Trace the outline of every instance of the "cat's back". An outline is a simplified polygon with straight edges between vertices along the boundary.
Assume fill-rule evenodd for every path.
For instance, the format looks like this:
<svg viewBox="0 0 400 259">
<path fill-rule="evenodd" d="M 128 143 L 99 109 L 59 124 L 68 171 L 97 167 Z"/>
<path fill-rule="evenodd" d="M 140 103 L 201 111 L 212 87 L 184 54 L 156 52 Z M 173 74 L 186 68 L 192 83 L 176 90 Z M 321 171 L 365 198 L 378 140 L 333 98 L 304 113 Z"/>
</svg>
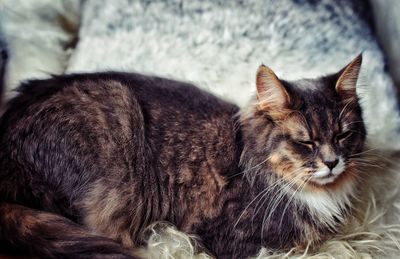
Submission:
<svg viewBox="0 0 400 259">
<path fill-rule="evenodd" d="M 146 137 L 146 141 L 156 150 L 163 150 L 166 144 L 173 149 L 179 148 L 185 151 L 185 156 L 192 152 L 192 147 L 185 147 L 185 143 L 193 142 L 200 147 L 217 141 L 225 144 L 223 139 L 234 139 L 234 126 L 233 118 L 238 110 L 236 106 L 222 100 L 190 84 L 173 80 L 130 73 L 106 72 L 107 73 L 76 74 L 57 76 L 50 79 L 28 81 L 19 87 L 20 94 L 10 102 L 0 121 L 0 142 L 4 148 L 2 153 L 15 154 L 14 150 L 18 148 L 18 157 L 44 156 L 32 158 L 30 162 L 48 160 L 49 153 L 56 152 L 65 158 L 72 153 L 99 153 L 106 156 L 108 152 L 115 152 L 116 147 L 122 143 L 135 146 L 134 141 Z"/>
<path fill-rule="evenodd" d="M 239 110 L 236 106 L 222 100 L 188 83 L 162 78 L 132 73 L 110 72 L 102 73 L 72 74 L 68 75 L 56 76 L 49 79 L 39 80 L 31 80 L 24 83 L 18 89 L 19 95 L 8 103 L 7 111 L 2 119 L 4 124 L 11 116 L 13 121 L 23 117 L 42 112 L 47 107 L 51 107 L 59 112 L 63 110 L 71 110 L 75 106 L 85 109 L 92 108 L 88 106 L 82 107 L 82 105 L 93 105 L 97 104 L 110 107 L 114 105 L 129 108 L 131 102 L 136 102 L 140 106 L 140 110 L 148 109 L 153 110 L 159 107 L 163 109 L 173 109 L 178 113 L 182 111 L 194 113 L 199 115 L 212 113 L 216 111 L 220 112 L 235 111 Z M 129 109 L 124 112 L 131 112 Z"/>
<path fill-rule="evenodd" d="M 27 147 L 26 153 L 31 153 L 39 143 L 48 142 L 48 146 L 55 145 L 59 148 L 61 139 L 66 138 L 65 142 L 74 147 L 80 147 L 89 142 L 93 150 L 99 146 L 107 146 L 111 143 L 122 141 L 135 137 L 134 131 L 140 129 L 143 134 L 145 130 L 149 141 L 159 145 L 167 139 L 199 134 L 223 127 L 226 123 L 231 124 L 232 118 L 238 110 L 236 106 L 222 100 L 188 83 L 131 73 L 107 72 L 103 73 L 59 75 L 49 79 L 28 81 L 19 87 L 19 95 L 10 101 L 0 121 L 0 140 L 3 145 L 13 149 L 12 145 Z M 35 139 L 28 142 L 28 138 Z"/>
</svg>

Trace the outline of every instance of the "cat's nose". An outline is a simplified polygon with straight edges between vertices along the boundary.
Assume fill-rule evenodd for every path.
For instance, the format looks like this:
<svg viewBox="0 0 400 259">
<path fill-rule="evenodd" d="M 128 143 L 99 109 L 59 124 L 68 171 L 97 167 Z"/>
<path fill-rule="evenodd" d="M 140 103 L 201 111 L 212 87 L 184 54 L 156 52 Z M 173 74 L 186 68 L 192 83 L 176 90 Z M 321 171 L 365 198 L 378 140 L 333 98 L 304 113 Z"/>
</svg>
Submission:
<svg viewBox="0 0 400 259">
<path fill-rule="evenodd" d="M 338 163 L 340 161 L 337 159 L 330 161 L 324 161 L 324 163 L 328 168 L 332 170 Z"/>
</svg>

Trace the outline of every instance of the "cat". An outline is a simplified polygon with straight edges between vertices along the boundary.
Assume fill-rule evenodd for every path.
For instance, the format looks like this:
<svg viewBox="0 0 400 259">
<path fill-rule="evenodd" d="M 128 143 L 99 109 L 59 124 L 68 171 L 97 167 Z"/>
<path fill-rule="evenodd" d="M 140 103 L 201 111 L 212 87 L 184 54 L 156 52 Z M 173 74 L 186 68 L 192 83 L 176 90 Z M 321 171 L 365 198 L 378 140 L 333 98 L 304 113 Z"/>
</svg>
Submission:
<svg viewBox="0 0 400 259">
<path fill-rule="evenodd" d="M 180 230 L 199 236 L 205 249 L 218 258 L 243 258 L 256 255 L 261 246 L 282 250 L 293 248 L 317 247 L 320 243 L 339 231 L 353 212 L 353 205 L 359 194 L 361 173 L 356 160 L 363 154 L 366 132 L 356 92 L 356 85 L 362 61 L 360 55 L 337 73 L 315 79 L 306 79 L 290 82 L 278 78 L 270 68 L 261 64 L 256 75 L 256 95 L 253 101 L 243 110 L 188 83 L 137 74 L 114 72 L 63 75 L 44 80 L 32 80 L 21 85 L 19 95 L 9 102 L 0 122 L 0 243 L 2 252 L 31 254 L 43 258 L 137 258 L 134 248 L 142 244 L 141 235 L 145 228 L 155 222 L 164 221 L 174 224 Z"/>
</svg>

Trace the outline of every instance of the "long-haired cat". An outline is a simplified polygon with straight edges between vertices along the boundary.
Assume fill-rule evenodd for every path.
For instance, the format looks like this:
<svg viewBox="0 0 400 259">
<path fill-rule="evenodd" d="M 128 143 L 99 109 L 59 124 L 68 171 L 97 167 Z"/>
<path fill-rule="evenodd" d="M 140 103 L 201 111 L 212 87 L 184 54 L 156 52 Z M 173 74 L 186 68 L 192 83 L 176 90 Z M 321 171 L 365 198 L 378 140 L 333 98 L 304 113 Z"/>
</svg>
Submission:
<svg viewBox="0 0 400 259">
<path fill-rule="evenodd" d="M 253 103 L 243 110 L 189 84 L 155 77 L 115 72 L 58 76 L 51 79 L 30 81 L 21 86 L 19 95 L 10 102 L 0 122 L 0 242 L 2 251 L 30 254 L 44 258 L 135 258 L 135 247 L 141 244 L 140 235 L 147 226 L 158 221 L 168 221 L 183 231 L 198 235 L 207 249 L 218 258 L 242 258 L 256 254 L 261 246 L 278 249 L 314 247 L 338 231 L 352 211 L 353 200 L 357 198 L 360 173 L 353 158 L 361 155 L 366 134 L 356 92 L 356 84 L 361 64 L 360 55 L 338 73 L 316 79 L 289 82 L 278 78 L 268 67 L 262 66 L 258 69 L 256 84 L 257 93 Z"/>
</svg>

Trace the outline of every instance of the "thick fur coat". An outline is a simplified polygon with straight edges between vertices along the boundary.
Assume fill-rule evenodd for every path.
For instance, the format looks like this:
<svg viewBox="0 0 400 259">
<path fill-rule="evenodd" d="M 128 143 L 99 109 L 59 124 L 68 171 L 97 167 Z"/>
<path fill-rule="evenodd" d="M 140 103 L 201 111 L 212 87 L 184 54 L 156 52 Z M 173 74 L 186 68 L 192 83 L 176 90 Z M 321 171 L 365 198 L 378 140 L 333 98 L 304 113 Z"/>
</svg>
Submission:
<svg viewBox="0 0 400 259">
<path fill-rule="evenodd" d="M 364 4 L 357 1 L 280 1 L 281 5 L 275 5 L 273 1 L 261 2 L 257 1 L 228 3 L 208 1 L 201 4 L 193 2 L 142 1 L 138 2 L 124 1 L 86 1 L 80 9 L 78 1 L 50 1 L 44 0 L 33 2 L 14 1 L 4 1 L 1 11 L 5 34 L 10 43 L 10 60 L 6 77 L 8 90 L 14 88 L 19 81 L 32 77 L 41 77 L 66 71 L 131 70 L 189 80 L 219 95 L 243 105 L 251 94 L 254 77 L 253 69 L 263 62 L 273 68 L 280 75 L 289 78 L 311 77 L 332 72 L 343 66 L 351 57 L 360 52 L 364 51 L 364 67 L 362 71 L 362 82 L 366 91 L 360 92 L 363 101 L 370 141 L 373 145 L 390 150 L 399 150 L 399 119 L 393 84 L 385 70 L 384 59 L 367 20 L 368 14 Z M 398 253 L 396 242 L 400 239 L 397 235 L 399 209 L 397 195 L 398 169 L 388 168 L 382 169 L 378 166 L 375 174 L 379 174 L 379 180 L 374 183 L 376 191 L 365 196 L 369 199 L 367 214 L 361 219 L 350 224 L 345 233 L 325 243 L 321 250 L 308 253 L 318 258 L 382 256 L 381 251 Z M 173 256 L 179 258 L 188 258 L 194 256 L 196 250 L 189 237 L 175 229 L 155 226 L 149 229 L 148 247 L 142 250 L 143 256 L 152 258 Z M 64 51 L 74 37 L 80 14 L 81 18 L 78 44 L 75 49 Z M 260 258 L 286 255 L 264 250 L 260 254 Z M 68 30 L 56 17 L 61 17 L 72 24 L 75 30 Z M 288 253 L 295 258 L 303 254 Z M 389 181 L 385 180 L 383 176 L 389 176 Z M 29 34 L 20 34 L 24 30 Z M 72 59 L 67 58 L 72 52 Z"/>
</svg>

